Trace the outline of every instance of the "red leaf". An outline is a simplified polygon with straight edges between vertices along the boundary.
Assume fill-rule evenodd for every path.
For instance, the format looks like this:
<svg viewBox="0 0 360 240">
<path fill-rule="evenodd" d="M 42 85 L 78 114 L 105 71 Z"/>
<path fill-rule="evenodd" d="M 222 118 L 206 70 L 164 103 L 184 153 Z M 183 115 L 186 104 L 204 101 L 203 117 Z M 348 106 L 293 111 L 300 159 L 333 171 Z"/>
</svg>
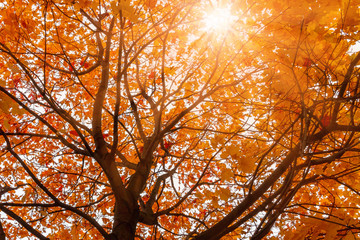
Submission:
<svg viewBox="0 0 360 240">
<path fill-rule="evenodd" d="M 164 146 L 167 150 L 168 149 L 173 145 L 173 143 L 166 141 L 164 142 Z"/>
<path fill-rule="evenodd" d="M 321 123 L 323 127 L 328 127 L 330 124 L 331 120 L 331 116 L 330 116 L 327 114 L 325 114 L 321 120 Z"/>
<path fill-rule="evenodd" d="M 58 192 L 62 192 L 63 186 L 64 185 L 60 185 L 56 190 Z"/>
<path fill-rule="evenodd" d="M 37 97 L 36 93 L 32 92 L 31 94 L 30 92 L 29 98 L 34 101 L 38 99 L 38 95 Z"/>
<path fill-rule="evenodd" d="M 21 23 L 22 27 L 27 28 L 27 24 L 25 20 L 22 20 Z"/>
<path fill-rule="evenodd" d="M 89 63 L 85 62 L 84 61 L 83 59 L 80 63 L 80 65 L 84 67 L 84 68 L 88 68 L 89 67 Z"/>
<path fill-rule="evenodd" d="M 72 62 L 69 66 L 69 71 L 74 72 L 74 70 L 75 70 L 73 66 L 74 66 L 74 62 Z"/>
<path fill-rule="evenodd" d="M 155 73 L 153 70 L 148 76 L 149 79 L 153 79 L 155 77 Z"/>
<path fill-rule="evenodd" d="M 19 82 L 20 84 L 20 79 L 21 81 L 20 76 L 16 75 L 17 76 L 13 76 L 12 81 L 13 79 L 14 85 L 17 89 Z"/>
<path fill-rule="evenodd" d="M 305 58 L 303 65 L 305 67 L 310 67 L 312 63 L 312 62 L 310 58 Z"/>
<path fill-rule="evenodd" d="M 149 200 L 150 196 L 147 194 L 143 197 L 143 201 L 146 202 Z"/>
<path fill-rule="evenodd" d="M 70 130 L 70 134 L 77 136 L 79 136 L 77 132 L 74 130 Z"/>
</svg>

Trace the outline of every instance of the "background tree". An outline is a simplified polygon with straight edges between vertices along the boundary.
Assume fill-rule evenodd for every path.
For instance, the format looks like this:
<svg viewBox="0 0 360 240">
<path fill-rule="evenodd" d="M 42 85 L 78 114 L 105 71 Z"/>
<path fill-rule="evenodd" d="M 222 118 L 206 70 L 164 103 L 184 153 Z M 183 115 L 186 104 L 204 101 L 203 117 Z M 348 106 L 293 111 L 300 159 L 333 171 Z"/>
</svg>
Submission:
<svg viewBox="0 0 360 240">
<path fill-rule="evenodd" d="M 195 1 L 190 0 L 158 1 L 154 0 L 116 1 L 69 0 L 59 1 L 4 0 L 0 4 L 0 60 L 1 210 L 0 239 L 11 239 L 32 236 L 41 239 L 247 239 L 357 239 L 360 226 L 359 157 L 359 68 L 360 54 L 356 52 L 360 19 L 357 1 L 323 1 L 291 2 L 271 0 L 263 1 Z"/>
</svg>

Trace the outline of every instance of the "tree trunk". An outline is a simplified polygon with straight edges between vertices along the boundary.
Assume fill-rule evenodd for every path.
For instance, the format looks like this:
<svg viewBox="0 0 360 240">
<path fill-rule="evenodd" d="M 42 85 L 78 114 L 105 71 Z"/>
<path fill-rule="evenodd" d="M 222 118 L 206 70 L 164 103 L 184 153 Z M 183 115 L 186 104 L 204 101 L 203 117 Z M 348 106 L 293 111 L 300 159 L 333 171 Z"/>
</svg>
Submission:
<svg viewBox="0 0 360 240">
<path fill-rule="evenodd" d="M 137 224 L 139 220 L 139 209 L 138 205 L 136 205 L 132 208 L 123 204 L 116 203 L 115 205 L 114 212 L 114 222 L 112 232 L 110 235 L 111 239 L 118 240 L 133 240 L 135 237 L 135 233 Z"/>
<path fill-rule="evenodd" d="M 0 221 L 0 240 L 5 240 L 6 238 L 6 236 L 2 226 L 2 224 Z"/>
</svg>

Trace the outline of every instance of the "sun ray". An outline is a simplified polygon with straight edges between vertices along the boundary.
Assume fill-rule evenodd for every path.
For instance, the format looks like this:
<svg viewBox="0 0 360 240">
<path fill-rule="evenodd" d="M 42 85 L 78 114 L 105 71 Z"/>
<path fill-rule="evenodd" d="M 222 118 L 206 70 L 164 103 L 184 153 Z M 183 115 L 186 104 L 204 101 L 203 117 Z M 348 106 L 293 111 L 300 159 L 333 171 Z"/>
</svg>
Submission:
<svg viewBox="0 0 360 240">
<path fill-rule="evenodd" d="M 231 25 L 236 21 L 236 17 L 231 13 L 231 9 L 228 5 L 228 7 L 217 7 L 206 13 L 205 14 L 203 20 L 205 27 L 204 27 L 206 31 L 225 32 L 231 29 Z"/>
</svg>

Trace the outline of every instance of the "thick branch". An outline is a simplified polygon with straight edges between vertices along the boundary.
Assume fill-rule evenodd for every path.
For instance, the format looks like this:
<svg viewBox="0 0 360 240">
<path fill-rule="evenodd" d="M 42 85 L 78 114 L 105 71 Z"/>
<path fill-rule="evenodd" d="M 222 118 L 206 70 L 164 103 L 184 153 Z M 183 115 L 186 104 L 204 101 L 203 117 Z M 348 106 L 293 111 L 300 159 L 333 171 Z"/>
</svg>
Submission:
<svg viewBox="0 0 360 240">
<path fill-rule="evenodd" d="M 3 228 L 1 221 L 0 224 L 0 240 L 5 240 L 6 239 L 6 235 Z"/>
<path fill-rule="evenodd" d="M 354 71 L 355 67 L 358 63 L 360 60 L 360 51 L 352 61 L 349 66 L 347 71 L 344 77 L 344 79 L 339 90 L 337 99 L 342 99 L 344 96 L 345 91 L 350 81 Z M 334 123 L 336 122 L 337 116 L 339 112 L 340 104 L 341 101 L 336 101 L 335 103 L 334 110 L 331 122 Z"/>
<path fill-rule="evenodd" d="M 92 123 L 93 135 L 96 147 L 96 151 L 99 152 L 99 151 L 103 154 L 107 153 L 106 144 L 102 132 L 102 112 L 106 94 L 108 88 L 109 74 L 109 63 L 110 57 L 111 41 L 112 33 L 111 33 L 115 23 L 115 18 L 113 18 L 109 29 L 109 33 L 107 35 L 107 40 L 105 52 L 105 58 L 101 62 L 102 68 L 102 72 L 100 85 L 97 93 L 95 98 L 92 119 Z"/>
<path fill-rule="evenodd" d="M 222 230 L 228 226 L 234 221 L 254 203 L 276 182 L 292 163 L 300 154 L 300 145 L 297 145 L 291 150 L 287 156 L 282 162 L 266 180 L 254 191 L 250 194 L 237 206 L 226 216 L 212 227 L 195 237 L 194 236 L 194 240 L 214 240 L 219 238 L 218 234 L 222 232 Z"/>
</svg>

